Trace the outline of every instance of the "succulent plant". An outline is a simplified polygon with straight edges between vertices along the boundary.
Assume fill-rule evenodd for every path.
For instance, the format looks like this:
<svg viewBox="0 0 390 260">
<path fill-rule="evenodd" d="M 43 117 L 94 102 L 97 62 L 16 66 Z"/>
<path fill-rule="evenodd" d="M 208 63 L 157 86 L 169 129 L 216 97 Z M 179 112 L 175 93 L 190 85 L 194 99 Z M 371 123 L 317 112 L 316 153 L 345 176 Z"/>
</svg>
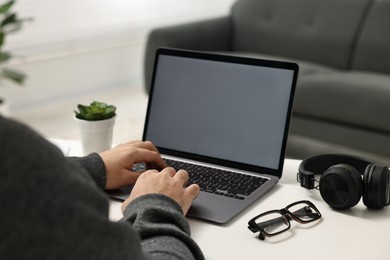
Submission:
<svg viewBox="0 0 390 260">
<path fill-rule="evenodd" d="M 74 110 L 76 118 L 83 120 L 91 121 L 95 121 L 108 119 L 113 117 L 116 116 L 116 107 L 112 105 L 109 105 L 103 102 L 95 101 L 93 101 L 90 105 L 86 105 L 78 104 L 77 109 L 78 107 L 78 111 Z"/>
</svg>

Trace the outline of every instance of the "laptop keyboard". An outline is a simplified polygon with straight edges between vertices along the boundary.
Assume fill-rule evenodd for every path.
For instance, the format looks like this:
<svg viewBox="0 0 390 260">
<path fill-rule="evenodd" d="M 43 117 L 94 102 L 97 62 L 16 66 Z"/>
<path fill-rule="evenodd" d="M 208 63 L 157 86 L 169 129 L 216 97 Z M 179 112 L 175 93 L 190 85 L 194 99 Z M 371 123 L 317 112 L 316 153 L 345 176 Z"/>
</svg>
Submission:
<svg viewBox="0 0 390 260">
<path fill-rule="evenodd" d="M 172 167 L 176 170 L 183 169 L 187 171 L 190 178 L 187 184 L 187 186 L 195 183 L 199 185 L 201 191 L 203 191 L 229 197 L 242 200 L 244 199 L 268 180 L 267 178 L 242 174 L 229 171 L 203 166 L 182 162 L 173 160 L 165 159 L 168 165 Z"/>
</svg>

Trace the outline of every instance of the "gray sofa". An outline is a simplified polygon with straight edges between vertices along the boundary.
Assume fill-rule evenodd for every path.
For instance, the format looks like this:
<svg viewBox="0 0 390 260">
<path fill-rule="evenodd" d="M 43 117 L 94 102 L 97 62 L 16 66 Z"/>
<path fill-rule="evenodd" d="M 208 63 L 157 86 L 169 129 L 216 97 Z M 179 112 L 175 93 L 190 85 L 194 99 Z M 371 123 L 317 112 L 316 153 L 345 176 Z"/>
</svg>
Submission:
<svg viewBox="0 0 390 260">
<path fill-rule="evenodd" d="M 226 53 L 263 58 L 296 61 L 300 67 L 295 103 L 287 149 L 287 157 L 302 159 L 312 155 L 331 152 L 356 154 L 390 166 L 390 0 L 239 0 L 232 6 L 230 15 L 202 21 L 155 29 L 149 34 L 145 55 L 145 80 L 146 92 L 149 87 L 155 50 L 160 46 Z"/>
</svg>

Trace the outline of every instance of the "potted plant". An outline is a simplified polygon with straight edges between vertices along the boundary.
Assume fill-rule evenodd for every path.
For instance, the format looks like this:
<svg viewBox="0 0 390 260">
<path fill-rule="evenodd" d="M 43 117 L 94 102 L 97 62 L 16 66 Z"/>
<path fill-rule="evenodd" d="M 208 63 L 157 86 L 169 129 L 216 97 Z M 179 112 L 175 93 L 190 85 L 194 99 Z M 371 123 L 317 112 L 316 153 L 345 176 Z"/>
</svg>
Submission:
<svg viewBox="0 0 390 260">
<path fill-rule="evenodd" d="M 82 105 L 80 104 L 76 107 L 79 109 L 74 111 L 75 115 L 73 116 L 78 123 L 81 135 L 81 140 L 83 152 L 84 154 L 88 154 L 94 152 L 100 152 L 111 148 L 112 144 L 113 128 L 115 122 L 116 114 L 116 107 L 112 105 L 109 105 L 103 102 L 94 101 L 87 105 Z"/>
<path fill-rule="evenodd" d="M 20 19 L 15 12 L 10 11 L 16 2 L 13 0 L 4 3 L 0 4 L 0 80 L 7 80 L 20 85 L 23 83 L 26 77 L 24 73 L 21 72 L 14 69 L 4 67 L 4 64 L 8 62 L 13 58 L 13 54 L 8 51 L 4 51 L 4 45 L 6 41 L 6 36 L 11 33 L 17 32 L 21 29 L 24 22 L 32 20 L 31 18 L 26 18 Z M 0 96 L 0 104 L 2 104 L 4 100 Z"/>
</svg>

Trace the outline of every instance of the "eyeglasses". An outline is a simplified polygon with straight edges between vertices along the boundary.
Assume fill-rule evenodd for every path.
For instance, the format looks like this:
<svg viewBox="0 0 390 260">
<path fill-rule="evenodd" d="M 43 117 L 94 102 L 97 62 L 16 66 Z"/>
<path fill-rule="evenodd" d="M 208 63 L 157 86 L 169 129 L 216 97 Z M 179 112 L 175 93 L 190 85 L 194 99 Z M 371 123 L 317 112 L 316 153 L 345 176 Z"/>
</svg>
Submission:
<svg viewBox="0 0 390 260">
<path fill-rule="evenodd" d="M 294 220 L 302 224 L 306 224 L 317 220 L 321 218 L 321 214 L 314 204 L 309 201 L 299 201 L 293 203 L 282 209 L 278 210 L 274 210 L 268 211 L 257 216 L 251 219 L 248 223 L 248 229 L 254 233 L 256 232 L 260 232 L 259 237 L 260 240 L 264 240 L 266 236 L 269 237 L 277 235 L 288 230 L 291 226 L 290 221 Z"/>
</svg>

